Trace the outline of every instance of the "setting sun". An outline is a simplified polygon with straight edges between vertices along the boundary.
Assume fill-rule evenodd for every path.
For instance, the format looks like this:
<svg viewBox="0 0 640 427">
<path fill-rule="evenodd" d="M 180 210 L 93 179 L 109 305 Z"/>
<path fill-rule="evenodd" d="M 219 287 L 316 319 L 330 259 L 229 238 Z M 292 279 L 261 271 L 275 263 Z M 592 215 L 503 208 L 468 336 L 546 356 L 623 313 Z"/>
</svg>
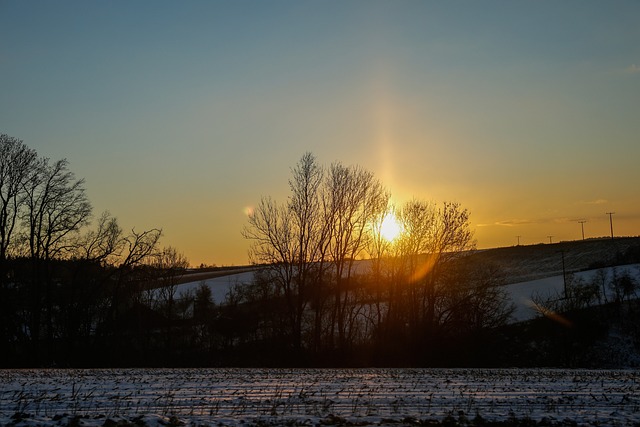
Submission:
<svg viewBox="0 0 640 427">
<path fill-rule="evenodd" d="M 386 240 L 390 242 L 394 241 L 400 234 L 402 231 L 402 227 L 392 212 L 389 212 L 384 218 L 381 225 L 380 229 L 380 233 L 382 237 Z"/>
</svg>

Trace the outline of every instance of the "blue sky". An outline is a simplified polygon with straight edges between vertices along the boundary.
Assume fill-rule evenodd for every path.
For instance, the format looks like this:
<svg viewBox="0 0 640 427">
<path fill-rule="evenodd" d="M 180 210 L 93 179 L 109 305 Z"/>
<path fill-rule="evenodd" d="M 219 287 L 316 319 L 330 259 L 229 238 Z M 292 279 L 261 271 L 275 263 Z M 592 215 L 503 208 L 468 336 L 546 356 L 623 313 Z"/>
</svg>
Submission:
<svg viewBox="0 0 640 427">
<path fill-rule="evenodd" d="M 257 203 L 262 194 L 285 200 L 290 169 L 305 151 L 312 151 L 324 165 L 336 161 L 369 168 L 389 187 L 397 204 L 414 197 L 435 201 L 456 200 L 470 210 L 479 247 L 513 245 L 518 234 L 524 244 L 580 238 L 578 219 L 586 218 L 585 235 L 592 237 L 609 234 L 608 211 L 613 211 L 618 234 L 638 235 L 640 227 L 640 140 L 640 2 L 561 1 L 514 2 L 502 1 L 215 1 L 57 2 L 0 0 L 0 131 L 23 140 L 45 157 L 68 158 L 75 173 L 84 178 L 96 214 L 107 209 L 127 228 L 163 227 L 165 245 L 174 245 L 194 263 L 245 264 L 248 244 L 241 236 L 245 208 Z"/>
</svg>

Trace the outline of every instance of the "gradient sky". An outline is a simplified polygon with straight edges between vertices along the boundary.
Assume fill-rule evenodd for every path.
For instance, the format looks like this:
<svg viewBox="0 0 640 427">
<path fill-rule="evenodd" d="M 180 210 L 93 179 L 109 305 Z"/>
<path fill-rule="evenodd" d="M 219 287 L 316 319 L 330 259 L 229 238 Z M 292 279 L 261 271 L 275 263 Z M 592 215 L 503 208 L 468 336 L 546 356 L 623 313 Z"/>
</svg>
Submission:
<svg viewBox="0 0 640 427">
<path fill-rule="evenodd" d="M 108 209 L 126 229 L 164 228 L 162 244 L 182 251 L 193 264 L 245 265 L 249 243 L 241 237 L 246 208 L 256 204 L 263 194 L 286 201 L 290 169 L 307 150 L 313 152 L 321 163 L 358 164 L 376 173 L 400 204 L 414 197 L 436 201 L 458 201 L 470 211 L 478 247 L 490 247 L 526 244 L 582 238 L 578 219 L 585 219 L 585 237 L 609 235 L 609 211 L 613 213 L 615 235 L 640 235 L 640 2 L 636 1 L 250 1 L 0 1 L 0 132 L 19 138 L 46 158 L 67 158 L 76 175 L 83 178 L 96 215 Z"/>
</svg>

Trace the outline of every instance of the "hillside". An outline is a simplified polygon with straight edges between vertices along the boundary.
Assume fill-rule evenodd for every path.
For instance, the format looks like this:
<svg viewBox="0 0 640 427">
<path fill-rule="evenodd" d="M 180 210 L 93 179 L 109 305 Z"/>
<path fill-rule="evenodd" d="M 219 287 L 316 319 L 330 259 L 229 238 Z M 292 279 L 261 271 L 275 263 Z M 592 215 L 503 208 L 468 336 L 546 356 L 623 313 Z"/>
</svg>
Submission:
<svg viewBox="0 0 640 427">
<path fill-rule="evenodd" d="M 613 239 L 595 239 L 526 246 L 518 246 L 479 250 L 473 253 L 467 260 L 479 264 L 491 263 L 499 266 L 505 275 L 508 284 L 514 284 L 563 275 L 563 253 L 566 272 L 571 273 L 607 266 L 634 263 L 640 263 L 640 237 L 625 237 Z M 194 291 L 202 282 L 210 287 L 218 303 L 222 301 L 231 286 L 251 281 L 252 273 L 258 268 L 253 265 L 229 268 L 219 268 L 207 270 L 197 270 L 184 275 L 179 282 L 178 294 L 188 291 Z M 360 260 L 357 265 L 358 271 L 363 274 L 370 271 L 370 260 Z"/>
<path fill-rule="evenodd" d="M 516 246 L 483 250 L 479 250 L 472 255 L 470 260 L 479 263 L 492 263 L 500 266 L 505 273 L 509 283 L 514 283 L 538 279 L 563 274 L 563 257 L 565 270 L 569 273 L 611 265 L 640 262 L 640 237 L 622 237 L 613 239 L 594 239 L 524 246 Z"/>
<path fill-rule="evenodd" d="M 563 255 L 566 272 L 571 273 L 599 267 L 640 262 L 640 237 L 621 237 L 616 239 L 604 238 L 562 242 L 551 244 L 543 244 L 515 246 L 477 250 L 468 260 L 479 264 L 490 263 L 500 266 L 505 273 L 509 283 L 515 283 L 563 274 Z M 257 266 L 245 266 L 216 268 L 190 271 L 180 279 L 180 283 L 189 283 L 246 273 L 256 270 Z M 358 270 L 362 272 L 369 270 L 369 260 L 358 261 Z"/>
<path fill-rule="evenodd" d="M 240 266 L 238 267 L 223 267 L 204 269 L 198 269 L 189 271 L 180 278 L 177 283 L 181 284 L 205 281 L 205 280 L 236 275 L 248 272 L 255 271 L 257 267 L 249 266 Z"/>
</svg>

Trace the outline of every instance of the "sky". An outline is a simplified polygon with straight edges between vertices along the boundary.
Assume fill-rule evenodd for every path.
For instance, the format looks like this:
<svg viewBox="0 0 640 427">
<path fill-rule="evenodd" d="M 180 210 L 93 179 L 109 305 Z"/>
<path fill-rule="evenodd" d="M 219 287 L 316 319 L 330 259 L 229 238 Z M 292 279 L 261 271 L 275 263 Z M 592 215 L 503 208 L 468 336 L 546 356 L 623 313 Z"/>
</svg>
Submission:
<svg viewBox="0 0 640 427">
<path fill-rule="evenodd" d="M 193 264 L 240 265 L 248 263 L 249 242 L 241 237 L 247 211 L 265 195 L 286 202 L 291 169 L 305 152 L 312 152 L 323 165 L 339 162 L 369 169 L 389 190 L 397 206 L 414 198 L 437 202 L 456 201 L 469 210 L 478 248 L 485 248 L 580 239 L 582 223 L 586 237 L 610 236 L 610 211 L 615 235 L 640 235 L 640 2 L 633 0 L 611 2 L 582 0 L 519 2 L 507 1 L 247 0 L 213 1 L 36 1 L 0 0 L 0 132 L 22 140 L 44 157 L 69 160 L 71 171 L 84 180 L 96 217 L 107 209 L 125 229 L 163 228 L 162 245 L 176 247 Z"/>
</svg>

